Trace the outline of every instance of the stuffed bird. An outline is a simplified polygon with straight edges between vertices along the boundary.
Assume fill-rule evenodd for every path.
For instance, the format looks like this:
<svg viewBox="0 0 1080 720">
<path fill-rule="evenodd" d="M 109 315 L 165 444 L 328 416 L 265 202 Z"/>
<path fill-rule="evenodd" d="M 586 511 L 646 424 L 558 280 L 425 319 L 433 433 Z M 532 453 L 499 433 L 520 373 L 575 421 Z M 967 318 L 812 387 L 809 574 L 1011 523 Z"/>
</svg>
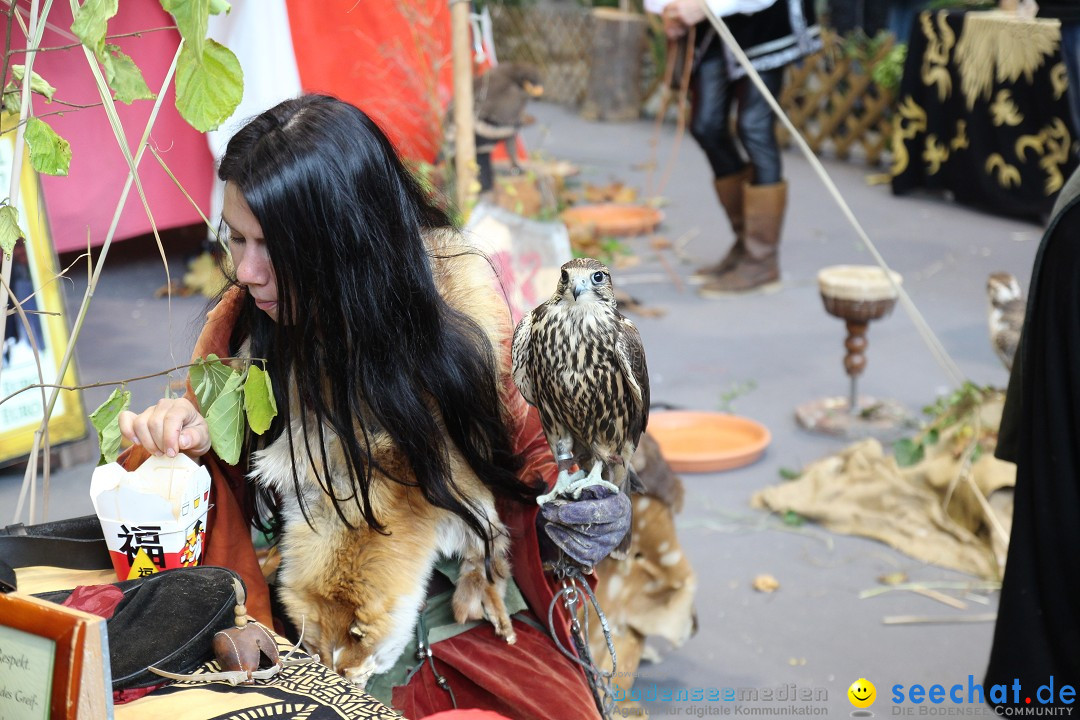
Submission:
<svg viewBox="0 0 1080 720">
<path fill-rule="evenodd" d="M 1018 347 L 1020 335 L 1026 310 L 1026 303 L 1017 279 L 1011 274 L 1004 272 L 996 272 L 989 276 L 987 284 L 988 297 L 990 302 L 989 329 L 992 346 L 1006 368 L 1011 371 L 1014 357 Z"/>
<path fill-rule="evenodd" d="M 539 97 L 544 93 L 539 72 L 534 66 L 522 63 L 503 63 L 492 68 L 474 81 L 474 99 L 476 110 L 475 114 L 478 121 L 496 128 L 520 128 L 524 123 L 524 110 L 529 99 Z"/>
<path fill-rule="evenodd" d="M 579 258 L 562 265 L 558 287 L 550 299 L 525 316 L 514 331 L 512 356 L 514 381 L 526 401 L 538 408 L 545 434 L 560 467 L 555 489 L 537 499 L 543 505 L 558 496 L 580 497 L 582 489 L 598 484 L 623 493 L 637 488 L 627 487 L 636 477 L 631 470 L 631 460 L 648 420 L 650 393 L 645 354 L 638 329 L 618 312 L 609 269 L 592 258 Z M 579 469 L 572 477 L 568 471 L 575 463 Z"/>
<path fill-rule="evenodd" d="M 533 66 L 522 63 L 503 63 L 492 68 L 474 81 L 474 124 L 479 180 L 483 191 L 492 190 L 494 181 L 491 154 L 498 142 L 505 142 L 512 170 L 519 172 L 517 134 L 526 121 L 525 108 L 529 99 L 540 97 L 543 93 L 539 71 Z"/>
</svg>

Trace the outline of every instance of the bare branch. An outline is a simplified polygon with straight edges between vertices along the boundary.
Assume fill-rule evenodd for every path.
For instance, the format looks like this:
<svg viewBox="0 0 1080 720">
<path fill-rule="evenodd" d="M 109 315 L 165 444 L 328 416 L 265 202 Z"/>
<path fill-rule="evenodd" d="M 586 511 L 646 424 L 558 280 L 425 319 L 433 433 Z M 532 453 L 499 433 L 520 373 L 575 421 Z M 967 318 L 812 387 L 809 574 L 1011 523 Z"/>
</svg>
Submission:
<svg viewBox="0 0 1080 720">
<path fill-rule="evenodd" d="M 15 131 L 21 126 L 25 125 L 31 119 L 37 118 L 38 119 L 55 115 L 61 115 L 73 111 L 69 109 L 66 109 L 42 114 L 29 116 L 24 120 L 1 132 L 0 135 Z M 72 106 L 76 108 L 82 108 L 101 107 L 104 103 L 98 103 L 84 106 Z"/>
<path fill-rule="evenodd" d="M 66 45 L 36 48 L 14 49 L 5 49 L 5 59 L 10 56 L 22 54 L 61 51 L 81 47 L 82 43 L 77 42 Z M 141 37 L 143 34 L 148 33 L 178 29 L 176 25 L 169 25 L 160 27 L 120 34 L 106 36 L 105 40 L 110 40 L 128 37 Z"/>
<path fill-rule="evenodd" d="M 198 365 L 198 361 L 179 365 L 169 369 L 150 374 L 113 381 L 106 381 L 77 385 L 47 384 L 43 382 L 26 386 L 0 399 L 0 405 L 27 391 L 38 388 L 71 391 L 79 391 L 92 388 L 120 386 L 134 382 L 169 375 L 175 372 Z M 223 363 L 238 361 L 250 363 L 254 362 L 267 363 L 265 358 L 230 357 L 218 358 Z"/>
<path fill-rule="evenodd" d="M 50 284 L 54 282 L 58 279 L 66 277 L 66 273 L 77 263 L 84 258 L 90 259 L 89 251 L 76 257 L 69 266 L 60 271 L 28 296 L 25 297 L 20 301 L 24 304 L 46 288 Z M 41 311 L 28 311 L 29 314 L 53 315 L 60 315 L 60 313 Z M 5 317 L 15 314 L 15 309 L 6 311 Z"/>
</svg>

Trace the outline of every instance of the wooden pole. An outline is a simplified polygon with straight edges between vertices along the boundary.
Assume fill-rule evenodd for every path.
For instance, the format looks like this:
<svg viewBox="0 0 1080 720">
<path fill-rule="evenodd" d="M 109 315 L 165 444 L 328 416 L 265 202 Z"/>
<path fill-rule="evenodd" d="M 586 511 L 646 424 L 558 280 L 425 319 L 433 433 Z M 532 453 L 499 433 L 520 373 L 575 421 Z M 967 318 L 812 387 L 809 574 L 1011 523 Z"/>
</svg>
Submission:
<svg viewBox="0 0 1080 720">
<path fill-rule="evenodd" d="M 451 13 L 454 104 L 454 121 L 456 129 L 455 150 L 456 203 L 462 215 L 466 214 L 475 176 L 476 159 L 473 120 L 473 71 L 470 17 L 470 0 L 450 0 Z"/>
</svg>

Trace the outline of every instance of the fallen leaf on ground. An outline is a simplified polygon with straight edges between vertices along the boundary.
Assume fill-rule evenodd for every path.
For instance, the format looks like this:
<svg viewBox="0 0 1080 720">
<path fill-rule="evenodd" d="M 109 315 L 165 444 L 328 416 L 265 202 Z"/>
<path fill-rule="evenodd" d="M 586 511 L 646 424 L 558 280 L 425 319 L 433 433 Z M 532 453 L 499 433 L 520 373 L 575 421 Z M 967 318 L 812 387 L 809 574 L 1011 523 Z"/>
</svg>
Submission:
<svg viewBox="0 0 1080 720">
<path fill-rule="evenodd" d="M 158 299 L 171 295 L 174 297 L 187 297 L 193 294 L 194 290 L 183 283 L 182 281 L 173 279 L 169 284 L 162 285 L 154 291 L 154 297 Z"/>
<path fill-rule="evenodd" d="M 751 586 L 757 591 L 765 593 L 770 593 L 779 589 L 780 585 L 776 578 L 769 574 L 759 574 L 754 579 Z"/>
</svg>

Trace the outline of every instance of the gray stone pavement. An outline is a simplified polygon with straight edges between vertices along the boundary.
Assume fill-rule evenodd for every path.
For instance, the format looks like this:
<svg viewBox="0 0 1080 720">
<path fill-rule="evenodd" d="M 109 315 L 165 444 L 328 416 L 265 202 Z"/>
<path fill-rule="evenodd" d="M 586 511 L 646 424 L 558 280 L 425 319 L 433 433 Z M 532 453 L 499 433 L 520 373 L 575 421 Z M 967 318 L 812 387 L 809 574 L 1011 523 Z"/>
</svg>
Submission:
<svg viewBox="0 0 1080 720">
<path fill-rule="evenodd" d="M 842 368 L 843 323 L 825 313 L 817 292 L 816 272 L 828 264 L 873 262 L 805 160 L 791 150 L 783 158 L 791 190 L 782 251 L 783 289 L 775 294 L 707 301 L 673 282 L 644 238 L 629 241 L 642 263 L 616 273 L 615 282 L 646 304 L 667 310 L 661 318 L 636 318 L 648 352 L 654 402 L 707 410 L 720 409 L 729 390 L 752 381 L 756 387 L 733 400 L 733 411 L 766 424 L 773 440 L 761 461 L 724 474 L 685 474 L 686 508 L 679 519 L 681 541 L 699 575 L 698 607 L 700 630 L 682 649 L 659 647 L 664 661 L 640 667 L 639 690 L 752 688 L 790 694 L 790 685 L 826 698 L 817 702 L 646 702 L 653 715 L 706 716 L 750 710 L 765 717 L 782 716 L 792 704 L 819 716 L 844 717 L 853 710 L 845 695 L 849 684 L 864 676 L 877 686 L 876 716 L 892 715 L 891 686 L 967 684 L 969 674 L 980 682 L 992 634 L 992 623 L 884 626 L 884 615 L 966 616 L 993 611 L 997 597 L 959 612 L 920 595 L 895 593 L 860 601 L 858 592 L 875 586 L 878 575 L 903 570 L 913 581 L 964 580 L 968 577 L 923 564 L 870 540 L 833 535 L 808 525 L 793 532 L 748 505 L 753 492 L 780 481 L 780 468 L 795 468 L 844 447 L 846 442 L 807 433 L 796 426 L 792 409 L 801 402 L 848 391 Z M 1032 224 L 992 216 L 929 197 L 892 197 L 888 186 L 868 186 L 866 165 L 825 160 L 830 173 L 890 265 L 904 276 L 905 287 L 968 380 L 1002 386 L 1008 377 L 991 350 L 987 332 L 986 276 L 999 269 L 1014 272 L 1025 288 L 1042 228 Z M 83 383 L 150 373 L 186 361 L 206 305 L 202 298 L 155 300 L 152 291 L 165 281 L 161 264 L 149 250 L 119 245 L 109 260 L 77 353 Z M 565 108 L 539 103 L 529 110 L 539 119 L 523 133 L 528 147 L 581 166 L 583 182 L 603 183 L 614 178 L 643 189 L 653 123 L 602 124 L 586 122 Z M 915 412 L 948 388 L 948 380 L 920 339 L 911 320 L 900 309 L 871 327 L 863 393 L 896 399 Z M 687 136 L 668 187 L 663 234 L 672 239 L 696 232 L 684 249 L 693 258 L 710 262 L 725 248 L 730 236 L 713 195 L 706 162 Z M 50 518 L 92 512 L 86 490 L 92 468 L 88 463 L 53 474 Z M 7 522 L 16 500 L 21 471 L 0 471 L 0 522 Z M 135 407 L 144 407 L 162 395 L 166 383 L 160 379 L 134 383 Z M 773 594 L 755 593 L 750 584 L 758 573 L 774 574 L 782 587 Z M 105 398 L 109 389 L 90 389 L 84 398 L 91 409 Z M 675 131 L 669 125 L 662 130 L 660 158 L 665 159 Z M 72 310 L 83 292 L 77 275 L 67 291 Z M 685 282 L 694 265 L 687 261 L 673 266 Z M 182 251 L 173 254 L 173 273 L 183 270 Z"/>
</svg>

